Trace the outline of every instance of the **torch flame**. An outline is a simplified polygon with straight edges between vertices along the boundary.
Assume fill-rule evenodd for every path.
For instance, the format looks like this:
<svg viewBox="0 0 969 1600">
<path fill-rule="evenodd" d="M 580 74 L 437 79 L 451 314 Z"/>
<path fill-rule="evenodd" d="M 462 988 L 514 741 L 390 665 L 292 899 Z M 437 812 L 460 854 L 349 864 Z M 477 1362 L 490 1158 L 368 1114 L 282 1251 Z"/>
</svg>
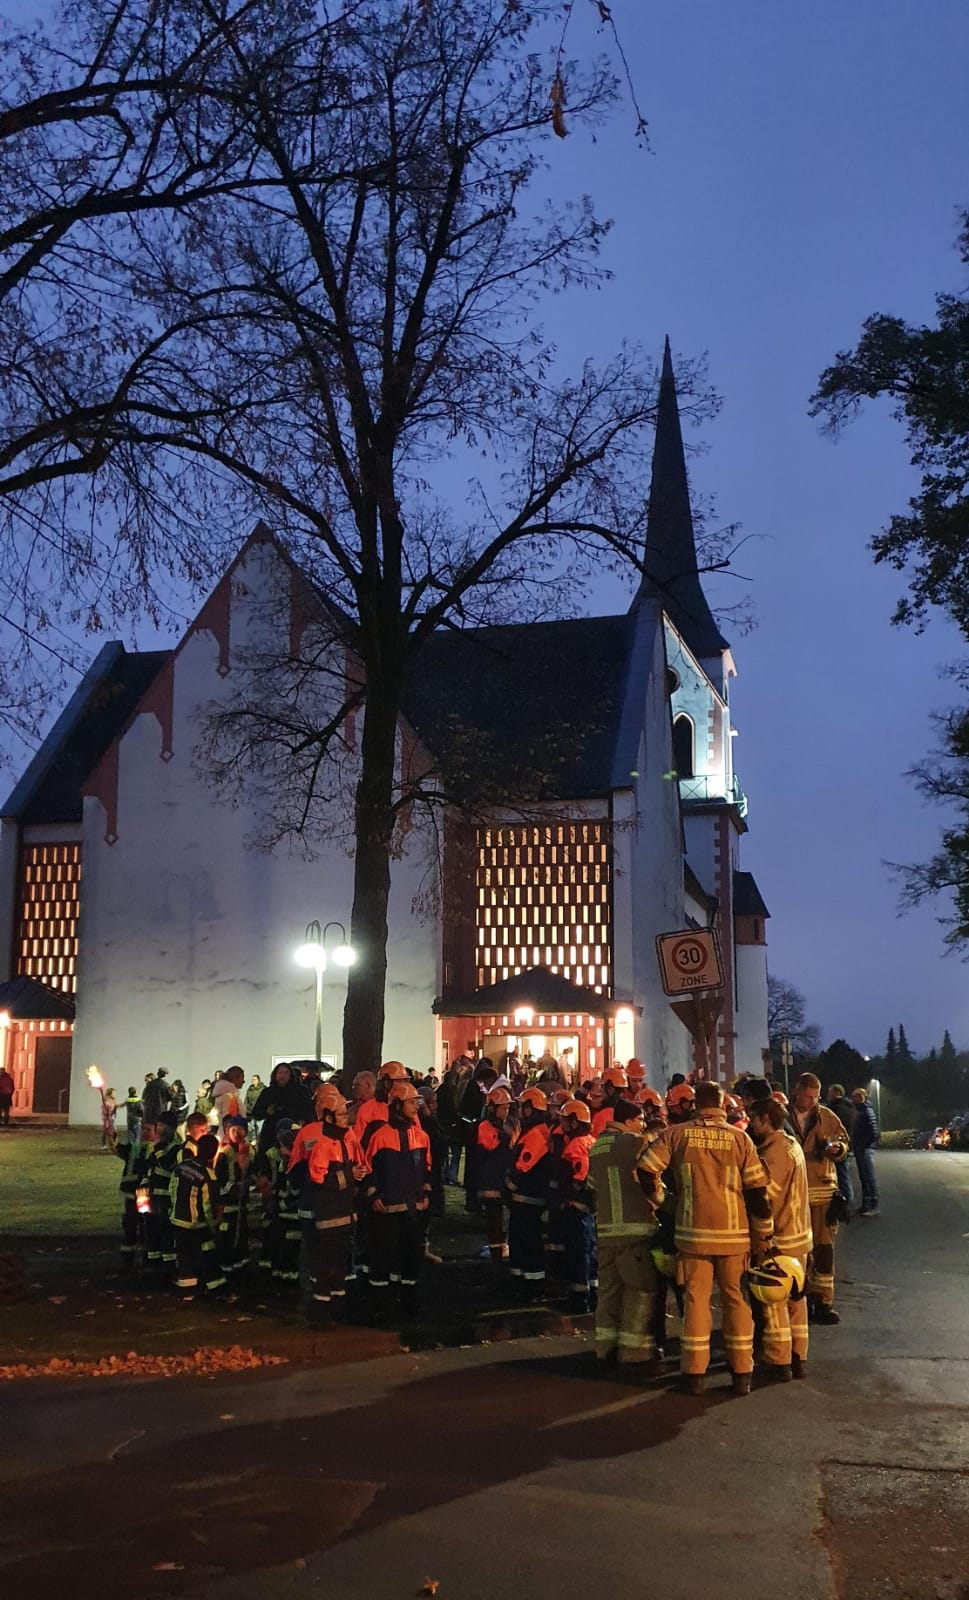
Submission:
<svg viewBox="0 0 969 1600">
<path fill-rule="evenodd" d="M 86 1073 L 87 1079 L 91 1088 L 99 1091 L 103 1089 L 105 1085 L 105 1079 L 95 1064 L 88 1068 Z"/>
</svg>

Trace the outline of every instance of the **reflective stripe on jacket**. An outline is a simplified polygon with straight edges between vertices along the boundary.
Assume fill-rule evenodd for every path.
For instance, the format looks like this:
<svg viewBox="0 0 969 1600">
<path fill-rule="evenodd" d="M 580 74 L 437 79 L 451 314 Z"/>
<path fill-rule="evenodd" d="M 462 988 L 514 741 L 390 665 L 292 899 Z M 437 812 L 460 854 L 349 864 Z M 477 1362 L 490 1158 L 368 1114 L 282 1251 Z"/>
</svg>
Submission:
<svg viewBox="0 0 969 1600">
<path fill-rule="evenodd" d="M 513 1151 L 516 1130 L 514 1124 L 507 1120 L 499 1124 L 486 1117 L 477 1128 L 477 1158 L 475 1172 L 476 1191 L 479 1198 L 499 1199 L 505 1197 L 505 1182 L 514 1158 Z"/>
<path fill-rule="evenodd" d="M 838 1116 L 827 1107 L 818 1104 L 808 1113 L 802 1129 L 795 1108 L 791 1106 L 791 1119 L 794 1133 L 803 1150 L 807 1169 L 810 1204 L 819 1205 L 830 1200 L 838 1188 L 836 1162 L 844 1159 L 849 1147 L 848 1135 Z M 824 1148 L 827 1142 L 839 1146 L 839 1151 L 833 1158 L 827 1155 Z"/>
<path fill-rule="evenodd" d="M 403 1125 L 387 1122 L 379 1125 L 366 1151 L 371 1173 L 365 1182 L 365 1191 L 371 1200 L 379 1198 L 388 1212 L 415 1213 L 420 1202 L 430 1195 L 431 1158 L 429 1137 L 418 1121 Z"/>
<path fill-rule="evenodd" d="M 774 1244 L 783 1254 L 808 1255 L 812 1247 L 812 1236 L 807 1168 L 799 1141 L 781 1129 L 771 1132 L 765 1140 L 757 1146 L 757 1151 L 768 1178 L 768 1193 L 774 1220 Z"/>
<path fill-rule="evenodd" d="M 543 1206 L 547 1203 L 550 1173 L 549 1153 L 551 1133 L 546 1121 L 532 1121 L 515 1147 L 515 1159 L 507 1180 L 507 1186 L 511 1193 L 513 1203 L 524 1203 Z"/>
<path fill-rule="evenodd" d="M 685 1254 L 714 1256 L 748 1253 L 752 1234 L 767 1238 L 773 1229 L 766 1193 L 767 1177 L 749 1135 L 727 1123 L 724 1109 L 709 1109 L 686 1122 L 669 1127 L 640 1157 L 637 1168 L 657 1180 L 668 1168 L 676 1191 L 675 1244 Z"/>
<path fill-rule="evenodd" d="M 636 1175 L 636 1164 L 646 1145 L 642 1134 L 626 1132 L 613 1122 L 607 1125 L 593 1144 L 590 1154 L 590 1173 L 595 1184 L 597 1224 L 599 1236 L 606 1239 L 643 1235 L 654 1230 L 652 1212 Z"/>
</svg>

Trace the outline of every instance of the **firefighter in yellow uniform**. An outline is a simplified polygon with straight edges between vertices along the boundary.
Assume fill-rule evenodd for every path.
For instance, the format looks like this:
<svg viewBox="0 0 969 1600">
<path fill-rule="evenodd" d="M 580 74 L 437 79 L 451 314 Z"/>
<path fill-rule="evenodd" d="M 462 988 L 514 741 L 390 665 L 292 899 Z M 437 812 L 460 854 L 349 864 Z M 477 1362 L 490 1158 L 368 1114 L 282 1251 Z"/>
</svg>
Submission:
<svg viewBox="0 0 969 1600">
<path fill-rule="evenodd" d="M 790 1122 L 803 1150 L 807 1168 L 812 1234 L 812 1252 L 808 1283 L 808 1313 L 817 1324 L 837 1324 L 841 1319 L 833 1307 L 835 1287 L 834 1246 L 837 1229 L 836 1211 L 838 1188 L 836 1163 L 845 1160 L 850 1142 L 843 1124 L 833 1111 L 820 1103 L 820 1081 L 813 1073 L 804 1073 L 798 1078 L 789 1114 Z"/>
<path fill-rule="evenodd" d="M 695 1114 L 690 1121 L 673 1125 L 642 1153 L 637 1168 L 647 1199 L 657 1206 L 662 1196 L 662 1177 L 667 1172 L 676 1194 L 675 1246 L 679 1254 L 678 1273 L 684 1292 L 683 1331 L 681 1337 L 681 1368 L 688 1393 L 701 1394 L 710 1357 L 711 1297 L 715 1281 L 719 1289 L 723 1318 L 723 1339 L 735 1394 L 750 1393 L 753 1364 L 753 1320 L 742 1282 L 752 1253 L 758 1258 L 771 1242 L 773 1221 L 767 1193 L 767 1177 L 748 1134 L 727 1123 L 722 1089 L 715 1083 L 703 1082 L 696 1087 Z"/>
<path fill-rule="evenodd" d="M 780 1254 L 797 1259 L 806 1273 L 812 1245 L 811 1220 L 807 1169 L 800 1143 L 784 1129 L 785 1109 L 769 1093 L 749 1103 L 749 1131 L 768 1179 L 768 1193 L 774 1221 L 774 1249 Z M 762 1347 L 767 1376 L 780 1381 L 807 1377 L 808 1335 L 808 1300 L 803 1293 L 800 1297 L 763 1306 Z"/>
</svg>

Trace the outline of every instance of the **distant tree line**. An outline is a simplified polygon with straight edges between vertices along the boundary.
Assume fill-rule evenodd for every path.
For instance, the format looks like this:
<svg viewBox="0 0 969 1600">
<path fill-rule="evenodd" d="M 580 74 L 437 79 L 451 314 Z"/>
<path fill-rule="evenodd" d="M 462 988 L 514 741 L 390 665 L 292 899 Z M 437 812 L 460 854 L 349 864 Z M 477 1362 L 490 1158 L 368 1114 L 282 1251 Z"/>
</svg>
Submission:
<svg viewBox="0 0 969 1600">
<path fill-rule="evenodd" d="M 843 1084 L 848 1092 L 878 1080 L 877 1100 L 882 1128 L 923 1128 L 947 1123 L 956 1112 L 969 1109 L 969 1050 L 957 1050 L 947 1028 L 940 1042 L 920 1057 L 911 1049 L 904 1024 L 890 1025 L 882 1054 L 866 1056 L 840 1037 L 822 1050 L 820 1027 L 806 1022 L 806 999 L 791 982 L 770 973 L 768 981 L 768 1031 L 774 1075 L 784 1082 L 783 1049 L 785 1039 L 790 1042 L 792 1062 L 787 1074 L 790 1082 L 803 1070 L 816 1071 L 825 1091 L 833 1083 Z"/>
</svg>

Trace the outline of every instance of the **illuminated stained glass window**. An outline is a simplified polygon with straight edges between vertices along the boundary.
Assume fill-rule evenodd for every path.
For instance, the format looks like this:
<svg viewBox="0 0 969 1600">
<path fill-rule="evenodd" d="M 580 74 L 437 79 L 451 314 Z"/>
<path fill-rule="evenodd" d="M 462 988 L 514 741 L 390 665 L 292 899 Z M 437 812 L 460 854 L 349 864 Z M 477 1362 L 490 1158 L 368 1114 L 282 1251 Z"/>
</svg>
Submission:
<svg viewBox="0 0 969 1600">
<path fill-rule="evenodd" d="M 81 867 L 81 846 L 79 842 L 25 844 L 21 853 L 21 878 L 16 950 L 16 972 L 68 994 L 74 994 L 76 987 L 77 929 Z"/>
<path fill-rule="evenodd" d="M 476 964 L 479 988 L 540 966 L 586 988 L 610 995 L 612 983 L 611 916 L 611 835 L 607 821 L 571 821 L 540 825 L 512 825 L 478 830 L 476 880 Z"/>
</svg>

